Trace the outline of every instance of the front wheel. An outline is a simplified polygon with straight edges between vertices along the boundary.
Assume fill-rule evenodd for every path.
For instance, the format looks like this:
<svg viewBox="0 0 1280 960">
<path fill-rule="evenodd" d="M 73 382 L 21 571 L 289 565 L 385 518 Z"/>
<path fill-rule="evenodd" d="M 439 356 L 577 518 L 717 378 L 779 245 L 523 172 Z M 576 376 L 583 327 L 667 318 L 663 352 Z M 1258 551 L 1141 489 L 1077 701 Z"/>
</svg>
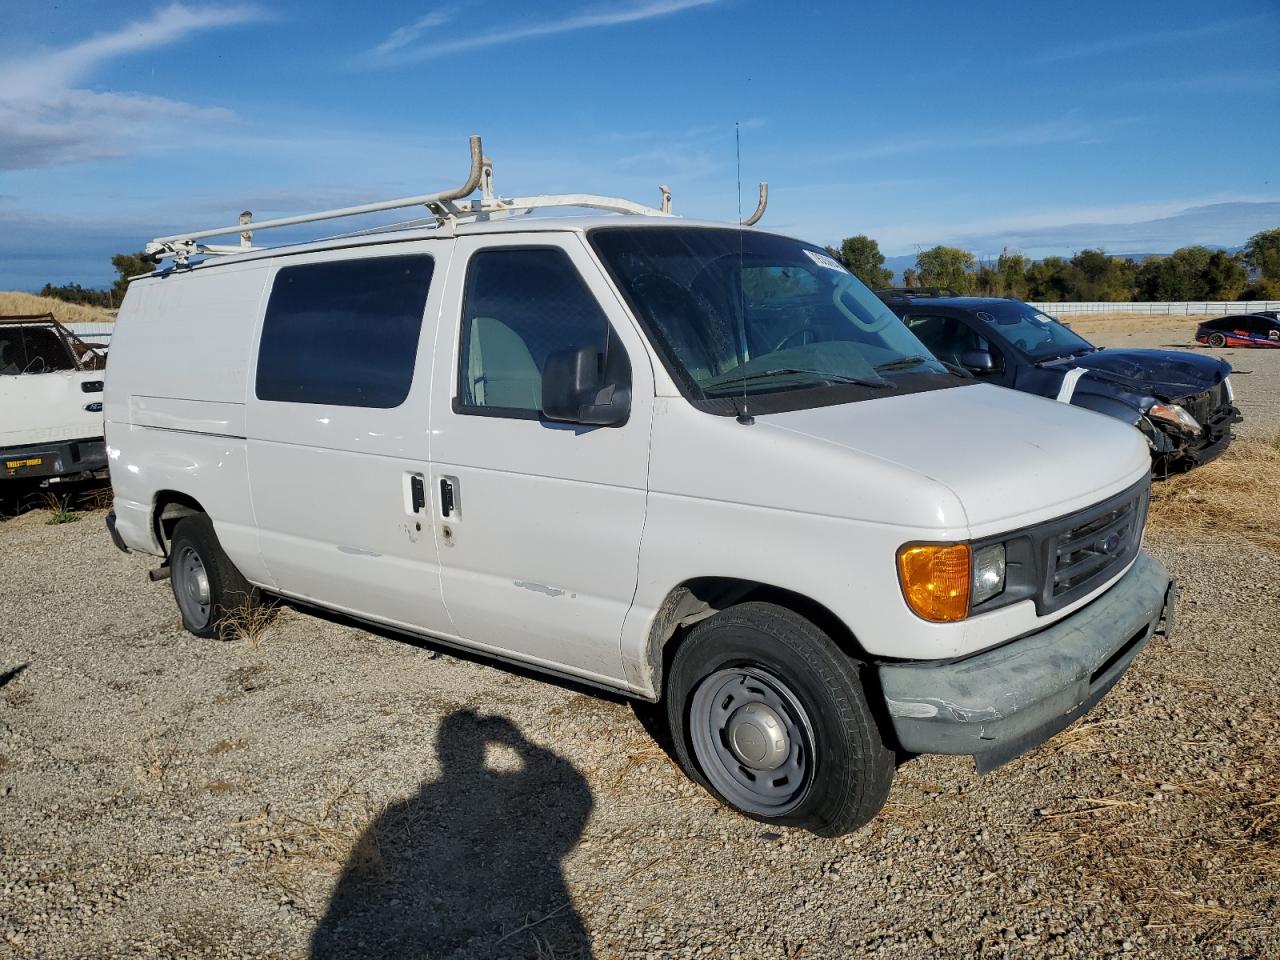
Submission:
<svg viewBox="0 0 1280 960">
<path fill-rule="evenodd" d="M 260 601 L 259 591 L 242 576 L 220 546 L 210 519 L 202 513 L 182 518 L 175 526 L 172 537 L 169 562 L 171 587 L 186 630 L 199 637 L 210 638 L 220 635 L 223 627 L 228 621 L 256 606 Z"/>
<path fill-rule="evenodd" d="M 1226 337 L 1221 333 L 1211 333 L 1208 338 L 1208 345 L 1217 348 L 1223 348 L 1226 344 Z"/>
<path fill-rule="evenodd" d="M 860 664 L 843 654 L 817 626 L 792 611 L 764 602 L 748 602 L 722 612 L 696 625 L 674 655 L 667 690 L 667 711 L 677 757 L 687 774 L 732 808 L 763 822 L 802 827 L 820 835 L 835 836 L 857 829 L 873 819 L 885 801 L 894 771 L 894 753 L 883 744 L 859 674 Z"/>
</svg>

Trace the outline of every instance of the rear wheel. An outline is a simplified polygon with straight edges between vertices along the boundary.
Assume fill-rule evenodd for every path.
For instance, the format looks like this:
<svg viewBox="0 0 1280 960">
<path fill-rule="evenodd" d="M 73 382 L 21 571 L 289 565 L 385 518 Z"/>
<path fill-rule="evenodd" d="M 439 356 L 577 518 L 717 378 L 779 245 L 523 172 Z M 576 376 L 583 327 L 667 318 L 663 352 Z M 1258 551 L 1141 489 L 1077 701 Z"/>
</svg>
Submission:
<svg viewBox="0 0 1280 960">
<path fill-rule="evenodd" d="M 245 580 L 221 548 L 210 520 L 205 514 L 183 517 L 175 526 L 171 542 L 169 566 L 171 586 L 185 629 L 196 636 L 208 638 L 219 636 L 223 626 L 232 617 L 261 603 L 259 591 Z"/>
<path fill-rule="evenodd" d="M 1210 334 L 1207 342 L 1211 347 L 1220 348 L 1226 346 L 1226 338 L 1224 334 L 1216 332 Z"/>
<path fill-rule="evenodd" d="M 884 803 L 894 771 L 894 754 L 884 745 L 871 712 L 859 673 L 860 665 L 842 653 L 822 631 L 800 615 L 772 604 L 752 602 L 728 609 L 697 625 L 674 655 L 667 691 L 667 711 L 677 757 L 688 775 L 734 809 L 763 822 L 798 826 L 826 836 L 840 835 L 870 822 Z"/>
</svg>

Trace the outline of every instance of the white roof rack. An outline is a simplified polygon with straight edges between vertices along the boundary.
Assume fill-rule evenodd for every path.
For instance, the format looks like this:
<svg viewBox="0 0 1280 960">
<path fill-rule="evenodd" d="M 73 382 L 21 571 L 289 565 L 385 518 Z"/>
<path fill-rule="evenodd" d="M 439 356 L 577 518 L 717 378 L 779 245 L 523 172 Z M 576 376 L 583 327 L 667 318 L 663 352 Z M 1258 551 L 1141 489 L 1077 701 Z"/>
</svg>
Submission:
<svg viewBox="0 0 1280 960">
<path fill-rule="evenodd" d="M 155 238 L 146 245 L 145 257 L 155 263 L 171 258 L 181 266 L 193 255 L 224 256 L 262 249 L 252 245 L 253 233 L 294 225 L 332 220 L 396 209 L 426 207 L 428 217 L 351 232 L 339 236 L 352 236 L 411 227 L 432 225 L 448 229 L 462 220 L 485 220 L 526 214 L 535 210 L 558 207 L 574 207 L 645 216 L 671 217 L 671 192 L 667 186 L 661 185 L 662 201 L 659 209 L 624 199 L 587 194 L 543 195 L 504 199 L 493 194 L 492 160 L 483 156 L 481 138 L 473 135 L 470 139 L 471 168 L 467 180 L 456 189 L 256 222 L 250 212 L 241 213 L 238 224 Z M 762 217 L 767 203 L 767 184 L 761 181 L 757 210 L 741 224 L 752 225 Z M 217 245 L 200 242 L 208 238 L 228 236 L 239 233 L 240 245 Z M 478 189 L 482 190 L 480 199 L 467 199 Z"/>
</svg>

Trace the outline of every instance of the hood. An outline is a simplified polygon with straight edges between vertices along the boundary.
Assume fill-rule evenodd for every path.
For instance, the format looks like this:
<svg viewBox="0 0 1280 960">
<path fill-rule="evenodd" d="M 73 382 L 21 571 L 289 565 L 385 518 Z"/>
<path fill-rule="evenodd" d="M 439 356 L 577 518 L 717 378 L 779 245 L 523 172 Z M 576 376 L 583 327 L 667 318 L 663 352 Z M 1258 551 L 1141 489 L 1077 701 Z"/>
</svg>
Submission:
<svg viewBox="0 0 1280 960">
<path fill-rule="evenodd" d="M 1147 444 L 1137 430 L 1110 417 L 1040 397 L 986 384 L 949 389 L 756 417 L 766 429 L 796 433 L 896 465 L 948 487 L 960 501 L 973 537 L 985 536 L 1059 516 L 1095 503 L 1137 481 L 1151 467 Z"/>
<path fill-rule="evenodd" d="M 1197 393 L 1217 384 L 1231 372 L 1231 365 L 1215 357 L 1185 351 L 1144 349 L 1101 349 L 1095 352 L 1053 364 L 1051 368 L 1065 371 L 1078 367 L 1089 370 L 1089 377 L 1118 384 L 1132 392 L 1152 395 L 1163 400 L 1173 400 Z"/>
</svg>

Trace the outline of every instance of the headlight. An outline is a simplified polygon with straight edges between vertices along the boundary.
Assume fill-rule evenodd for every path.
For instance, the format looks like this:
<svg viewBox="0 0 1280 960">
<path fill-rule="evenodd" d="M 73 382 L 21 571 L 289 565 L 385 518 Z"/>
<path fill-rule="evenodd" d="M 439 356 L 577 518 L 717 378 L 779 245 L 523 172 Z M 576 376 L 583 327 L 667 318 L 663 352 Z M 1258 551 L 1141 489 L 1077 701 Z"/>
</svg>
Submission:
<svg viewBox="0 0 1280 960">
<path fill-rule="evenodd" d="M 909 607 L 921 618 L 934 622 L 951 622 L 963 620 L 968 614 L 971 585 L 971 548 L 967 543 L 955 544 L 913 544 L 900 548 L 897 555 L 898 572 L 903 595 Z"/>
<path fill-rule="evenodd" d="M 987 600 L 998 595 L 1005 589 L 1006 553 L 1004 544 L 995 544 L 973 551 L 972 595 L 971 602 L 974 607 Z"/>
<path fill-rule="evenodd" d="M 1178 427 L 1189 432 L 1199 434 L 1202 429 L 1200 423 L 1182 407 L 1175 404 L 1157 402 L 1147 411 L 1147 416 Z"/>
<path fill-rule="evenodd" d="M 922 618 L 932 622 L 954 622 L 968 618 L 971 608 L 1002 593 L 1006 584 L 1006 550 L 1004 544 L 989 545 L 975 550 L 967 543 L 944 544 L 910 544 L 899 549 L 897 556 L 898 573 L 904 598 L 912 611 Z"/>
</svg>

